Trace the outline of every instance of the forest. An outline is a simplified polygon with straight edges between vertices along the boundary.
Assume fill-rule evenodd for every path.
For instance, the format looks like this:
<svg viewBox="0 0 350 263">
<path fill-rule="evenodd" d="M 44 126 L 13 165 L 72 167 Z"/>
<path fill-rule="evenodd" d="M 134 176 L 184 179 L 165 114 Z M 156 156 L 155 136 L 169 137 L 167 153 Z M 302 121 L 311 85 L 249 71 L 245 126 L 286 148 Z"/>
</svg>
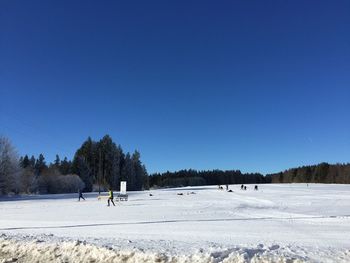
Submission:
<svg viewBox="0 0 350 263">
<path fill-rule="evenodd" d="M 259 173 L 243 173 L 239 170 L 229 170 L 225 171 L 219 170 L 203 171 L 191 170 L 182 170 L 175 172 L 170 172 L 150 174 L 149 181 L 150 186 L 155 188 L 160 187 L 172 187 L 189 186 L 212 185 L 239 184 L 250 184 L 271 183 L 271 176 L 265 176 Z"/>
<path fill-rule="evenodd" d="M 266 175 L 272 177 L 272 183 L 325 183 L 350 184 L 350 164 L 329 164 L 325 162 L 316 165 L 312 165 L 289 169 L 282 172 Z"/>
<path fill-rule="evenodd" d="M 43 154 L 39 154 L 39 157 L 25 155 L 19 158 L 16 150 L 8 138 L 0 137 L 0 195 L 12 193 L 17 194 L 21 193 L 26 194 L 32 194 L 63 193 L 76 192 L 80 189 L 87 192 L 94 191 L 104 191 L 108 189 L 119 190 L 120 181 L 123 180 L 127 181 L 128 191 L 148 189 L 148 175 L 145 167 L 140 160 L 140 154 L 137 150 L 133 154 L 128 153 L 124 153 L 121 146 L 116 144 L 108 134 L 98 141 L 94 141 L 89 137 L 75 153 L 73 160 L 69 160 L 65 157 L 62 161 L 58 155 L 53 163 L 47 163 Z"/>
</svg>

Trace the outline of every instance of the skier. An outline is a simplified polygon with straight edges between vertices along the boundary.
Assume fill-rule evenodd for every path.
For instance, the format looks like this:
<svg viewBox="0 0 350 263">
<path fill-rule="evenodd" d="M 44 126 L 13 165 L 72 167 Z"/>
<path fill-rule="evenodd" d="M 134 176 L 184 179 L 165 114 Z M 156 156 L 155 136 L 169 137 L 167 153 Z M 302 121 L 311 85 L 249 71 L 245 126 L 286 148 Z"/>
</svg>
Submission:
<svg viewBox="0 0 350 263">
<path fill-rule="evenodd" d="M 258 191 L 258 185 L 255 185 L 254 190 Z"/>
<path fill-rule="evenodd" d="M 79 202 L 81 198 L 82 199 L 85 201 L 85 197 L 84 199 L 81 189 L 78 189 L 78 193 L 79 197 L 78 196 L 78 200 Z"/>
<path fill-rule="evenodd" d="M 109 207 L 110 205 L 110 200 L 112 203 L 114 207 L 115 205 L 115 204 L 113 200 L 114 197 L 112 189 L 109 189 L 108 204 Z"/>
<path fill-rule="evenodd" d="M 242 183 L 241 188 L 241 190 L 244 190 L 244 185 Z"/>
</svg>

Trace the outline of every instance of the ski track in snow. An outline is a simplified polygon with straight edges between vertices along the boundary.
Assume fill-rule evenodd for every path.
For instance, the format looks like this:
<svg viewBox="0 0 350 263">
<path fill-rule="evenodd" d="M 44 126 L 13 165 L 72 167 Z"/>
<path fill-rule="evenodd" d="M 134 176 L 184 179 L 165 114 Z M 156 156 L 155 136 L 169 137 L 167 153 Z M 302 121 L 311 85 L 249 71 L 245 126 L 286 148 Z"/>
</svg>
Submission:
<svg viewBox="0 0 350 263">
<path fill-rule="evenodd" d="M 240 191 L 240 185 L 231 185 L 232 192 L 218 190 L 216 186 L 189 187 L 172 189 L 164 189 L 129 193 L 129 202 L 120 202 L 114 207 L 106 207 L 106 200 L 98 201 L 95 193 L 86 194 L 87 201 L 77 202 L 77 195 L 71 194 L 0 198 L 0 262 L 166 262 L 350 262 L 350 185 L 341 185 L 295 184 L 259 185 L 259 191 L 254 191 L 252 185 L 248 185 L 248 191 Z"/>
</svg>

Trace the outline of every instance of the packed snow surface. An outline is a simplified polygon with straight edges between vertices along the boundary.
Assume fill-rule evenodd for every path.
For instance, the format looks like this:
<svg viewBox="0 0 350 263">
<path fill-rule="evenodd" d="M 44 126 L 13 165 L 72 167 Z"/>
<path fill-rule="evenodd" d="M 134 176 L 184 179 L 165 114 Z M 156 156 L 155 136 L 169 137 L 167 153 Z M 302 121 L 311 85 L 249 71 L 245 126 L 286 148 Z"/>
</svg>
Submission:
<svg viewBox="0 0 350 263">
<path fill-rule="evenodd" d="M 350 185 L 300 184 L 271 184 L 259 186 L 259 191 L 254 191 L 254 185 L 247 185 L 247 191 L 240 190 L 240 185 L 230 185 L 231 192 L 219 190 L 217 186 L 191 187 L 135 192 L 130 192 L 128 202 L 116 202 L 116 206 L 107 207 L 107 201 L 104 197 L 99 200 L 96 193 L 86 194 L 86 201 L 77 202 L 77 195 L 72 194 L 60 195 L 31 196 L 0 199 L 0 262 L 176 262 L 350 262 Z"/>
</svg>

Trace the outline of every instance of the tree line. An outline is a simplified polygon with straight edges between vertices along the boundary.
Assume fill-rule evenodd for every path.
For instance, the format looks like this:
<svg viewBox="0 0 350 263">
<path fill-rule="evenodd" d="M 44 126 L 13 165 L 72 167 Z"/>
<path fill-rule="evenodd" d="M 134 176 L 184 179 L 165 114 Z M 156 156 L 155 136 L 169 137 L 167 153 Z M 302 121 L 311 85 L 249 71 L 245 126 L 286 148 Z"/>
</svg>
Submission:
<svg viewBox="0 0 350 263">
<path fill-rule="evenodd" d="M 190 169 L 173 172 L 155 173 L 148 176 L 146 168 L 140 160 L 140 154 L 137 150 L 132 154 L 124 152 L 120 145 L 116 144 L 108 134 L 98 141 L 94 141 L 89 137 L 76 152 L 73 159 L 69 161 L 66 157 L 61 160 L 58 154 L 52 163 L 47 164 L 43 153 L 37 157 L 25 155 L 19 158 L 15 149 L 7 138 L 0 136 L 0 195 L 11 193 L 60 193 L 75 192 L 79 189 L 86 191 L 103 191 L 109 188 L 119 191 L 120 181 L 127 181 L 127 191 L 149 189 L 147 188 L 211 185 L 240 184 L 275 183 L 337 183 L 350 184 L 350 164 L 335 164 L 321 163 L 317 165 L 304 166 L 290 169 L 277 173 L 265 175 L 258 173 L 243 173 L 238 170 L 223 170 L 200 171 Z"/>
<path fill-rule="evenodd" d="M 140 154 L 137 150 L 133 154 L 128 153 L 124 153 L 120 145 L 116 145 L 110 136 L 106 135 L 100 141 L 94 141 L 89 137 L 75 153 L 73 160 L 69 160 L 65 157 L 62 161 L 57 154 L 54 162 L 47 164 L 44 155 L 40 154 L 38 157 L 25 155 L 19 158 L 15 149 L 9 139 L 0 136 L 0 195 L 12 193 L 16 194 L 23 193 L 64 193 L 75 192 L 79 189 L 84 191 L 103 190 L 110 188 L 114 190 L 119 190 L 120 181 L 123 180 L 127 181 L 127 190 L 140 190 L 148 188 L 148 175 L 145 167 L 140 160 Z"/>
<path fill-rule="evenodd" d="M 282 172 L 272 174 L 268 175 L 272 177 L 272 183 L 325 183 L 350 184 L 350 164 L 329 164 L 324 162 L 317 165 L 312 165 L 289 169 Z"/>
<path fill-rule="evenodd" d="M 211 185 L 215 185 L 236 184 L 271 183 L 271 176 L 265 176 L 259 173 L 243 173 L 239 170 L 229 170 L 225 171 L 219 170 L 203 171 L 191 170 L 182 170 L 174 172 L 156 173 L 150 175 L 149 180 L 150 187 L 171 187 L 192 186 Z"/>
</svg>

